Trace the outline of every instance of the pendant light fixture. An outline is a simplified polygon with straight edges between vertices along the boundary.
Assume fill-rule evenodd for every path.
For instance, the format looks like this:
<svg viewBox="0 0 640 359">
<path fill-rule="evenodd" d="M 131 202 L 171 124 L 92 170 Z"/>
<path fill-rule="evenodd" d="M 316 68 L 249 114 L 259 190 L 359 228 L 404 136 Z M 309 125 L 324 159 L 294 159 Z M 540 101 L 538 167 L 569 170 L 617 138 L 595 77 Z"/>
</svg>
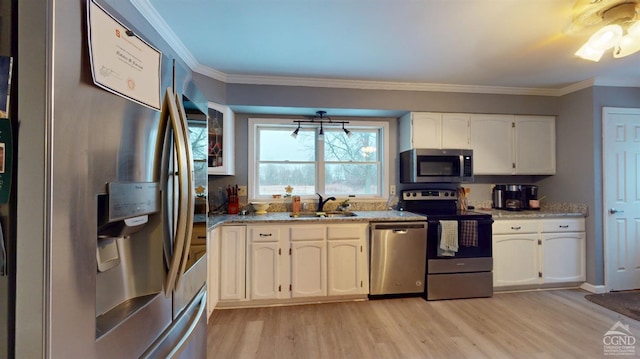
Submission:
<svg viewBox="0 0 640 359">
<path fill-rule="evenodd" d="M 351 131 L 345 128 L 345 124 L 349 124 L 349 121 L 333 121 L 330 117 L 326 116 L 326 111 L 317 111 L 315 116 L 309 119 L 305 120 L 294 120 L 293 122 L 298 125 L 291 135 L 292 137 L 296 138 L 298 134 L 302 124 L 309 125 L 315 125 L 319 124 L 319 128 L 318 139 L 324 139 L 324 125 L 332 126 L 333 125 L 341 125 L 344 133 L 349 137 L 352 135 Z"/>
</svg>

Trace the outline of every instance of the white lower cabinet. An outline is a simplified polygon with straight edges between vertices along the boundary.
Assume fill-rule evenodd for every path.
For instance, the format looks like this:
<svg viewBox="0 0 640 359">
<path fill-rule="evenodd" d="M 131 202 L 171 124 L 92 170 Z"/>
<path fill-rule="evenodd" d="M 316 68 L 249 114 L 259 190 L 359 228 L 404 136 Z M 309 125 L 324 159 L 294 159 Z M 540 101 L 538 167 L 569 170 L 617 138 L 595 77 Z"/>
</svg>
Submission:
<svg viewBox="0 0 640 359">
<path fill-rule="evenodd" d="M 502 234 L 493 236 L 493 257 L 494 287 L 524 285 L 537 284 L 539 280 L 538 247 L 538 237 L 537 233 L 531 233 L 529 234 Z"/>
<path fill-rule="evenodd" d="M 246 239 L 246 230 L 245 226 L 222 226 L 220 236 L 220 301 L 237 301 L 245 299 L 245 279 Z"/>
<path fill-rule="evenodd" d="M 364 279 L 368 277 L 368 270 L 366 253 L 367 223 L 347 224 L 324 224 L 279 226 L 275 225 L 248 226 L 247 233 L 248 243 L 247 258 L 247 297 L 251 300 L 269 299 L 273 300 L 295 298 L 368 294 L 368 285 Z"/>
<path fill-rule="evenodd" d="M 541 237 L 542 241 L 542 245 L 545 249 L 543 254 L 542 263 L 544 270 L 542 273 L 542 280 L 546 283 L 555 283 L 584 281 L 586 277 L 585 269 L 585 244 L 586 240 L 584 232 L 575 232 L 573 233 L 542 233 Z"/>
<path fill-rule="evenodd" d="M 209 235 L 207 241 L 207 258 L 208 262 L 207 266 L 208 270 L 207 277 L 207 322 L 219 300 L 219 290 L 220 248 L 220 236 L 221 228 L 217 227 L 209 231 Z"/>
<path fill-rule="evenodd" d="M 585 239 L 584 218 L 569 218 L 567 219 L 533 219 L 511 220 L 495 220 L 493 227 L 493 235 L 494 287 L 537 287 L 545 284 L 572 283 L 585 281 Z"/>
<path fill-rule="evenodd" d="M 278 297 L 280 289 L 280 257 L 282 249 L 280 247 L 280 228 L 275 226 L 249 226 L 247 231 L 248 241 L 248 258 L 247 263 L 248 279 L 248 298 L 252 300 L 259 299 L 274 299 Z"/>
<path fill-rule="evenodd" d="M 326 240 L 306 240 L 304 241 L 291 241 L 291 297 L 327 296 L 326 254 Z"/>
<path fill-rule="evenodd" d="M 362 239 L 367 237 L 367 224 L 360 225 L 336 225 L 328 228 L 328 296 L 339 295 L 364 294 L 368 293 L 368 270 L 367 257 L 365 248 L 366 242 Z"/>
</svg>

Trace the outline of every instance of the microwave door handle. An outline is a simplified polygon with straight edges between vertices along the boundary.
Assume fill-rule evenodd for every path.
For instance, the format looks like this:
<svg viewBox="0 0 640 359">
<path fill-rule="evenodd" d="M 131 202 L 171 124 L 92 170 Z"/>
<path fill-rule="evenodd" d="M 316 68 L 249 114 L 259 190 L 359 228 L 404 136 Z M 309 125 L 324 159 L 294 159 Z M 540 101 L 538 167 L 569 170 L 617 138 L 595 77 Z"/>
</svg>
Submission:
<svg viewBox="0 0 640 359">
<path fill-rule="evenodd" d="M 193 227 L 194 211 L 195 201 L 194 197 L 195 193 L 193 177 L 194 169 L 192 158 L 192 151 L 189 138 L 187 118 L 186 114 L 179 95 L 175 93 L 175 100 L 179 115 L 180 135 L 184 144 L 184 149 L 183 153 L 186 170 L 186 183 L 184 196 L 187 200 L 186 209 L 186 227 L 184 244 L 180 267 L 177 273 L 175 287 L 179 286 L 187 265 L 188 257 L 190 253 L 190 249 Z"/>
<path fill-rule="evenodd" d="M 184 137 L 180 133 L 181 131 L 179 122 L 179 116 L 174 99 L 173 91 L 168 87 L 165 97 L 169 111 L 170 126 L 174 134 L 174 144 L 178 168 L 178 198 L 177 221 L 174 234 L 173 253 L 171 257 L 169 269 L 165 281 L 165 295 L 168 296 L 175 288 L 178 273 L 183 255 L 186 230 L 186 216 L 187 198 L 184 197 L 188 188 L 186 175 L 188 171 L 185 159 Z"/>
</svg>

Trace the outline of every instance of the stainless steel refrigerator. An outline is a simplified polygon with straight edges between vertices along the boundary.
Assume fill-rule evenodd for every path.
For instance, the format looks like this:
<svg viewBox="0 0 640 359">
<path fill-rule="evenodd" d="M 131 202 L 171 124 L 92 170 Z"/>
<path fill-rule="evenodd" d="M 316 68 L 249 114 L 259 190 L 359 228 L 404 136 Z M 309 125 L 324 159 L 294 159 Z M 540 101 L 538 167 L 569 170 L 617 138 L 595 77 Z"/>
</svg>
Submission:
<svg viewBox="0 0 640 359">
<path fill-rule="evenodd" d="M 206 257 L 189 258 L 189 244 L 193 223 L 194 191 L 193 152 L 188 140 L 186 120 L 195 113 L 206 116 L 206 100 L 193 83 L 190 72 L 164 38 L 154 30 L 129 1 L 101 0 L 95 1 L 135 34 L 162 52 L 160 94 L 163 99 L 162 112 L 151 109 L 98 87 L 93 82 L 88 49 L 87 0 L 56 1 L 23 0 L 13 2 L 17 27 L 13 37 L 17 45 L 16 58 L 17 107 L 15 113 L 18 121 L 15 210 L 8 215 L 15 217 L 15 273 L 15 289 L 8 295 L 15 299 L 15 323 L 10 323 L 12 354 L 20 358 L 106 358 L 171 357 L 202 358 L 206 357 Z M 186 102 L 189 113 L 182 109 Z"/>
</svg>

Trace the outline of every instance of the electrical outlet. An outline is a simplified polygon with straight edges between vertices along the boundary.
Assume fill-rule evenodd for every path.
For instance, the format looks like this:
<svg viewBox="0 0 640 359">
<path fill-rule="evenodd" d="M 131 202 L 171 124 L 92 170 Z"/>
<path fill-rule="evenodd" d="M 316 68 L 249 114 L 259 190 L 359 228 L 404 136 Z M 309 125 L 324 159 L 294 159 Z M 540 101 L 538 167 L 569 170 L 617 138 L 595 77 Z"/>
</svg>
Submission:
<svg viewBox="0 0 640 359">
<path fill-rule="evenodd" d="M 247 186 L 238 186 L 238 196 L 247 196 Z"/>
<path fill-rule="evenodd" d="M 394 185 L 390 185 L 390 195 L 392 196 L 396 195 L 396 186 Z"/>
</svg>

